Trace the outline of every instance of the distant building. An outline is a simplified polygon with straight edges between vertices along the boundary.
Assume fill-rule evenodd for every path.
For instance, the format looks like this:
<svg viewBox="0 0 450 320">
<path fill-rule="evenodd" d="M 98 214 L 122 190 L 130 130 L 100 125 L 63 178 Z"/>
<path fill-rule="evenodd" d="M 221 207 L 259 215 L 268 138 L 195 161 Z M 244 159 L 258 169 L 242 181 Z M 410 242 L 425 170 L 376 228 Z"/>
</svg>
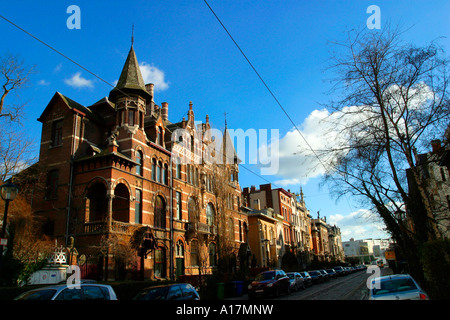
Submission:
<svg viewBox="0 0 450 320">
<path fill-rule="evenodd" d="M 319 262 L 339 261 L 343 261 L 344 257 L 344 252 L 342 247 L 340 229 L 335 226 L 330 226 L 323 218 L 313 219 L 306 207 L 303 192 L 296 194 L 281 188 L 272 189 L 271 184 L 264 184 L 258 189 L 254 186 L 244 188 L 242 193 L 244 201 L 253 211 L 248 215 L 250 233 L 255 232 L 251 230 L 256 224 L 251 222 L 256 216 L 263 217 L 267 220 L 270 216 L 273 220 L 275 232 L 275 251 L 277 256 L 278 266 L 281 266 L 282 257 L 287 253 L 294 253 L 296 256 L 301 268 L 304 268 L 315 259 Z M 258 231 L 265 235 L 262 221 L 256 226 L 263 229 Z M 258 244 L 257 247 L 264 246 L 271 241 L 262 244 Z M 263 239 L 273 239 L 263 237 Z"/>
<path fill-rule="evenodd" d="M 361 263 L 369 263 L 372 261 L 385 258 L 385 252 L 389 250 L 392 242 L 390 239 L 372 239 L 372 238 L 357 240 L 351 237 L 350 241 L 346 241 L 342 242 L 345 258 L 352 258 L 357 259 Z"/>
</svg>

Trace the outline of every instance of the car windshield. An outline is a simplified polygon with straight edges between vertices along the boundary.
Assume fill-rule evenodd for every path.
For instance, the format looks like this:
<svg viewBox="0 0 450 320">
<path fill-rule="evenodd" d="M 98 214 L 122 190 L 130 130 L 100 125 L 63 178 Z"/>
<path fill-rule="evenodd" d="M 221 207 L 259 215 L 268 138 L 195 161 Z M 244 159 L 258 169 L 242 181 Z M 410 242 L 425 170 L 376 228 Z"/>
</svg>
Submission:
<svg viewBox="0 0 450 320">
<path fill-rule="evenodd" d="M 271 272 L 266 272 L 258 274 L 255 279 L 256 280 L 262 281 L 267 280 L 274 280 L 275 278 L 275 272 L 273 271 Z"/>
<path fill-rule="evenodd" d="M 46 290 L 38 290 L 26 292 L 15 299 L 17 300 L 51 300 L 51 299 L 56 292 L 56 290 L 54 289 L 50 289 Z"/>
<path fill-rule="evenodd" d="M 405 291 L 414 290 L 418 289 L 414 282 L 411 278 L 403 278 L 401 279 L 391 279 L 383 281 L 376 281 L 372 283 L 373 287 L 372 291 L 374 295 L 378 295 L 392 293 L 400 292 Z"/>
<path fill-rule="evenodd" d="M 169 287 L 160 287 L 156 288 L 149 288 L 144 290 L 138 294 L 135 298 L 135 300 L 165 300 L 167 297 L 167 295 Z"/>
<path fill-rule="evenodd" d="M 318 275 L 318 271 L 309 271 L 309 274 L 314 276 L 317 275 Z"/>
<path fill-rule="evenodd" d="M 291 279 L 295 279 L 295 275 L 291 273 L 287 273 L 288 277 Z"/>
</svg>

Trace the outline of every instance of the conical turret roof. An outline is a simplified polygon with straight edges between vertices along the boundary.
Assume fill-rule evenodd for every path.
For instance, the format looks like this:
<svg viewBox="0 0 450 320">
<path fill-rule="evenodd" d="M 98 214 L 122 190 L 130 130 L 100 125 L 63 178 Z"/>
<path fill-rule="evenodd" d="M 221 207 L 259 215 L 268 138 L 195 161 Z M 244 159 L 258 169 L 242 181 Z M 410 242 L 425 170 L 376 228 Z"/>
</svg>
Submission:
<svg viewBox="0 0 450 320">
<path fill-rule="evenodd" d="M 140 69 L 136 55 L 133 46 L 131 47 L 126 60 L 119 79 L 115 88 L 110 92 L 109 99 L 114 101 L 117 96 L 130 93 L 142 95 L 145 99 L 149 99 L 152 97 L 146 89 L 145 85 Z"/>
</svg>

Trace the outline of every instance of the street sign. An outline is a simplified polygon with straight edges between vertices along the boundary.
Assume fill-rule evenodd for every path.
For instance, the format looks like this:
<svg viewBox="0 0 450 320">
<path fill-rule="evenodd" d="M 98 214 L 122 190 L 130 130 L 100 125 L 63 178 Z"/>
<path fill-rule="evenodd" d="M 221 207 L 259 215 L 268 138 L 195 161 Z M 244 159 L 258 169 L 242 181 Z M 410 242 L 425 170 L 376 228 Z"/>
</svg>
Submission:
<svg viewBox="0 0 450 320">
<path fill-rule="evenodd" d="M 391 250 L 393 251 L 385 251 L 385 258 L 388 260 L 394 260 L 396 259 L 395 255 L 395 251 Z"/>
</svg>

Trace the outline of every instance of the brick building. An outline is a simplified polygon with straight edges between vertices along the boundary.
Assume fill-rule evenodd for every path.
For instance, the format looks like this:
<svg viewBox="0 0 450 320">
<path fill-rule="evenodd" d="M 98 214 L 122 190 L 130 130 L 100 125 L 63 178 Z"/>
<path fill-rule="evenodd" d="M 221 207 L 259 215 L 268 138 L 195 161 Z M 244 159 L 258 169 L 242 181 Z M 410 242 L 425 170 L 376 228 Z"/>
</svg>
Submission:
<svg viewBox="0 0 450 320">
<path fill-rule="evenodd" d="M 159 107 L 154 100 L 153 85 L 144 83 L 132 45 L 116 86 L 108 95 L 86 108 L 57 91 L 38 120 L 43 124 L 38 166 L 43 173 L 42 188 L 35 188 L 32 210 L 42 220 L 43 232 L 66 244 L 72 236 L 79 255 L 85 255 L 87 264 L 100 273 L 98 277 L 104 279 L 115 279 L 133 276 L 143 278 L 171 278 L 186 274 L 209 273 L 225 255 L 239 261 L 238 252 L 246 242 L 247 216 L 240 211 L 241 197 L 238 175 L 238 161 L 226 129 L 222 139 L 214 139 L 208 134 L 210 127 L 208 115 L 204 123 L 195 123 L 193 103 L 189 103 L 188 118 L 176 123 L 169 122 L 169 105 L 164 101 Z M 228 158 L 223 162 L 209 162 L 201 157 L 209 149 Z"/>
</svg>

